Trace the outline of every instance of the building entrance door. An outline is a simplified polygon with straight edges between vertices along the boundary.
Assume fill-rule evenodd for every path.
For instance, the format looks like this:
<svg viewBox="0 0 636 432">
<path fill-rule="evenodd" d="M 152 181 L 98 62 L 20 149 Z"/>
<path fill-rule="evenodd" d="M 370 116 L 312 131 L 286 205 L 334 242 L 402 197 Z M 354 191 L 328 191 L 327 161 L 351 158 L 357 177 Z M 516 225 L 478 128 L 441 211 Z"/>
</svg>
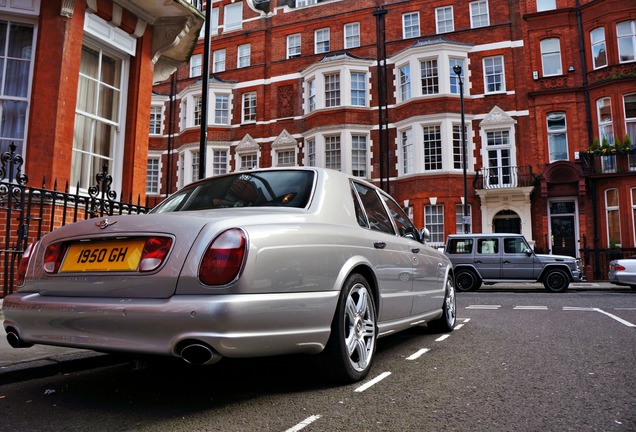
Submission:
<svg viewBox="0 0 636 432">
<path fill-rule="evenodd" d="M 521 234 L 521 220 L 519 216 L 515 212 L 508 210 L 503 210 L 496 214 L 493 220 L 493 232 L 498 233 L 510 233 Z"/>
<path fill-rule="evenodd" d="M 569 201 L 565 202 L 550 202 L 550 220 L 551 242 L 551 253 L 555 255 L 564 255 L 577 257 L 576 227 L 575 218 L 576 206 L 574 201 Z"/>
</svg>

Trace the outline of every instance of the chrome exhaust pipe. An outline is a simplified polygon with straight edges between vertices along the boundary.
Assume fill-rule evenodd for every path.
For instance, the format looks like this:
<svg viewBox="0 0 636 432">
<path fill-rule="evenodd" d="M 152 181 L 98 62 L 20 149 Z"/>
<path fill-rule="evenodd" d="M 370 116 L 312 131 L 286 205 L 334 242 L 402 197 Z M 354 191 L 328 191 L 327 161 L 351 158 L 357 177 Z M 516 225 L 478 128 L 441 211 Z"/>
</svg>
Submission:
<svg viewBox="0 0 636 432">
<path fill-rule="evenodd" d="M 222 356 L 206 345 L 202 343 L 191 343 L 183 347 L 179 353 L 180 357 L 187 363 L 198 366 L 214 364 L 221 360 Z"/>
<path fill-rule="evenodd" d="M 7 336 L 6 338 L 10 346 L 14 348 L 26 348 L 34 346 L 32 345 L 34 344 L 27 343 L 21 340 L 21 339 L 17 332 L 9 330 L 7 332 Z"/>
</svg>

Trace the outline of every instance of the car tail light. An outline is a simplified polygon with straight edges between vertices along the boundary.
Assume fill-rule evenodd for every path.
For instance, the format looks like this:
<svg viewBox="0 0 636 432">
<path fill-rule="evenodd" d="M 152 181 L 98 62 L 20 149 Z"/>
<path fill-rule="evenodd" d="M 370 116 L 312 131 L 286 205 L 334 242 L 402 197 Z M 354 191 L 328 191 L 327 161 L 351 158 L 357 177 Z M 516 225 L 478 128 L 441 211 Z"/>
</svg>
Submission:
<svg viewBox="0 0 636 432">
<path fill-rule="evenodd" d="M 61 264 L 66 251 L 66 247 L 64 243 L 58 242 L 49 245 L 45 250 L 43 267 L 46 273 L 57 273 Z"/>
<path fill-rule="evenodd" d="M 615 271 L 623 271 L 627 269 L 622 265 L 618 264 L 614 264 L 613 267 Z"/>
<path fill-rule="evenodd" d="M 16 285 L 20 286 L 24 285 L 26 273 L 33 248 L 35 247 L 35 244 L 31 243 L 33 244 L 29 244 L 23 254 L 19 264 Z"/>
<path fill-rule="evenodd" d="M 146 240 L 138 268 L 139 272 L 148 272 L 157 269 L 163 262 L 171 248 L 172 243 L 172 239 L 167 237 L 151 237 Z"/>
<path fill-rule="evenodd" d="M 229 283 L 237 277 L 243 265 L 247 244 L 246 235 L 241 229 L 229 229 L 218 236 L 212 241 L 205 253 L 199 269 L 199 278 L 201 282 L 207 285 L 224 285 Z"/>
</svg>

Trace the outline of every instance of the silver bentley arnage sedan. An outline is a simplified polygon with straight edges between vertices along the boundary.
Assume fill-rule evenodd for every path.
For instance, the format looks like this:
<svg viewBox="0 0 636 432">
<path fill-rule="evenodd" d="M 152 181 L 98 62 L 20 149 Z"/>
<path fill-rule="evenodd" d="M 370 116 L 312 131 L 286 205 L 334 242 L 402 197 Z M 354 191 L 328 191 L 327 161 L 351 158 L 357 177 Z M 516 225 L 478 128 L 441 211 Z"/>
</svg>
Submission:
<svg viewBox="0 0 636 432">
<path fill-rule="evenodd" d="M 424 242 L 425 231 L 416 229 L 401 207 L 390 196 L 369 183 L 337 171 L 315 168 L 287 168 L 244 171 L 209 178 L 186 186 L 145 215 L 112 216 L 83 221 L 57 229 L 29 247 L 20 263 L 18 290 L 4 299 L 4 326 L 10 344 L 15 348 L 41 344 L 82 348 L 105 352 L 179 357 L 191 364 L 212 364 L 224 357 L 232 358 L 323 352 L 330 368 L 342 383 L 363 380 L 372 366 L 377 338 L 424 323 L 435 331 L 452 332 L 457 318 L 452 266 L 448 258 Z"/>
</svg>

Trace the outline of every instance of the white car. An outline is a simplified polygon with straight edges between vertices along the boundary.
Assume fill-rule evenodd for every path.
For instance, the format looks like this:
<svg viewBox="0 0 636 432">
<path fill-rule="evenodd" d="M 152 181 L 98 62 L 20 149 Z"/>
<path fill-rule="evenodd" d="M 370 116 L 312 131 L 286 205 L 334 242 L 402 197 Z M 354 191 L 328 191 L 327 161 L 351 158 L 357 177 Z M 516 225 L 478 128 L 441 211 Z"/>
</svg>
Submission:
<svg viewBox="0 0 636 432">
<path fill-rule="evenodd" d="M 636 255 L 628 258 L 613 260 L 609 263 L 609 269 L 608 278 L 610 282 L 616 285 L 632 287 L 630 288 L 636 291 Z"/>
<path fill-rule="evenodd" d="M 427 244 L 399 205 L 391 197 L 373 185 L 337 171 L 314 168 L 293 168 L 246 171 L 209 178 L 184 187 L 146 215 L 110 216 L 67 225 L 47 235 L 27 249 L 19 267 L 18 291 L 4 298 L 4 327 L 12 347 L 46 344 L 132 354 L 174 356 L 193 364 L 211 364 L 223 357 L 245 357 L 324 352 L 338 378 L 349 382 L 364 379 L 372 364 L 377 338 L 423 323 L 439 331 L 452 331 L 456 318 L 454 279 L 450 260 Z"/>
</svg>

